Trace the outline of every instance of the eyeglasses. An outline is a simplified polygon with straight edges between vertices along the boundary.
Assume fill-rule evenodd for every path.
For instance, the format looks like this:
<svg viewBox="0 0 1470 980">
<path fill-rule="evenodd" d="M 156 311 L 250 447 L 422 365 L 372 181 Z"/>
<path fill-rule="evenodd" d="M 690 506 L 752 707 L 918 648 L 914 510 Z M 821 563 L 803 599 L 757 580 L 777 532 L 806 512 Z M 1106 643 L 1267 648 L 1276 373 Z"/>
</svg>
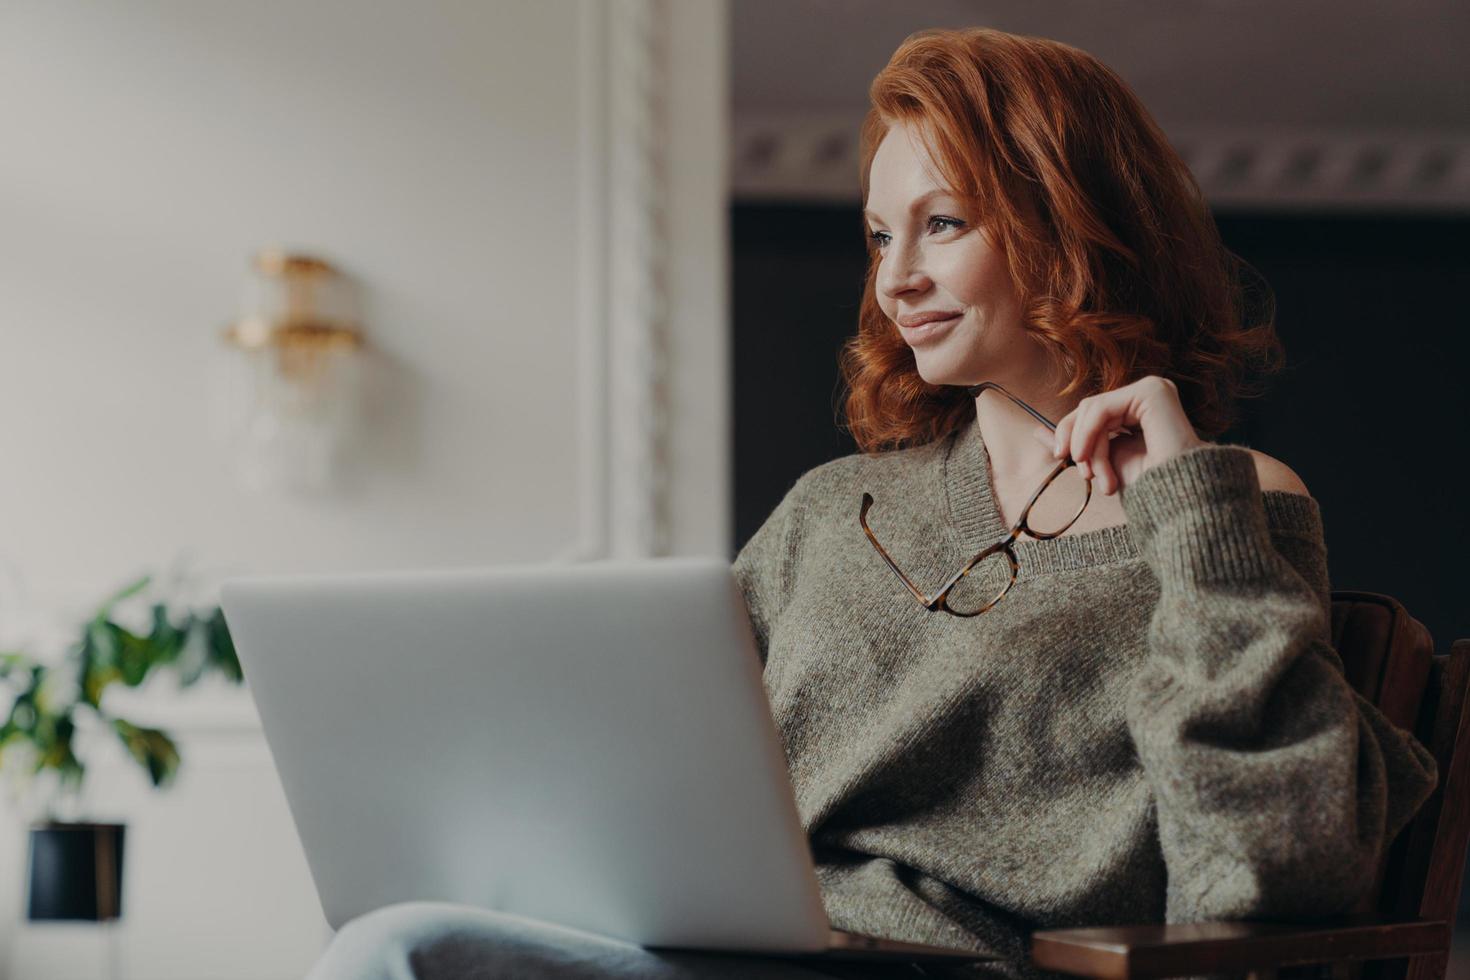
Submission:
<svg viewBox="0 0 1470 980">
<path fill-rule="evenodd" d="M 859 519 L 862 529 L 877 552 L 921 606 L 930 611 L 942 611 L 958 617 L 973 617 L 984 613 L 1000 601 L 1016 580 L 1019 565 L 1012 546 L 1023 533 L 1039 540 L 1053 539 L 1064 533 L 1082 514 L 1090 500 L 1092 483 L 1090 478 L 1084 477 L 1084 492 L 1081 504 L 1059 529 L 1042 531 L 1032 528 L 1030 522 L 1032 509 L 1061 474 L 1075 462 L 1068 458 L 1057 463 L 1038 489 L 1033 493 L 1006 537 L 981 551 L 954 574 L 932 598 L 924 594 L 897 565 L 877 539 L 867 521 L 867 514 L 875 501 L 870 493 L 863 493 Z M 994 597 L 972 613 L 950 608 L 949 601 L 950 593 L 978 566 L 997 555 L 1003 555 L 1008 565 L 1009 576 Z M 986 390 L 997 390 L 1053 432 L 1056 424 L 993 381 L 967 387 L 968 394 L 977 397 Z"/>
</svg>

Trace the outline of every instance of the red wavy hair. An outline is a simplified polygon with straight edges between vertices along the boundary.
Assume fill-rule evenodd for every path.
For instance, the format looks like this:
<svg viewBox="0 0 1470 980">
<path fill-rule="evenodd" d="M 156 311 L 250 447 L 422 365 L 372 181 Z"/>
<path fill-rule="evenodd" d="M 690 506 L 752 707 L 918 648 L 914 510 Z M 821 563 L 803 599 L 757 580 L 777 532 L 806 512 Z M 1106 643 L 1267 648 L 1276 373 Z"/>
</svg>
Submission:
<svg viewBox="0 0 1470 980">
<path fill-rule="evenodd" d="M 920 31 L 905 40 L 870 86 L 871 106 L 861 130 L 861 185 L 866 202 L 873 155 L 892 124 L 917 125 L 942 178 L 984 222 L 985 232 L 1005 257 L 1022 301 L 1023 326 L 1041 342 L 1069 380 L 1060 394 L 1094 394 L 1156 373 L 1176 382 L 1183 407 L 1201 438 L 1214 439 L 1235 422 L 1237 398 L 1259 393 L 1252 376 L 1281 368 L 1285 356 L 1274 327 L 1274 298 L 1257 275 L 1260 294 L 1245 283 L 1249 264 L 1225 248 L 1203 195 L 1187 167 L 1132 90 L 1113 71 L 1080 49 L 1052 40 L 976 28 Z M 872 244 L 856 334 L 840 353 L 846 427 L 864 453 L 922 444 L 947 435 L 973 417 L 973 398 L 960 386 L 933 386 L 918 376 L 911 350 L 878 306 L 874 282 L 879 257 Z M 1266 301 L 1259 317 L 1246 311 L 1257 294 Z"/>
</svg>

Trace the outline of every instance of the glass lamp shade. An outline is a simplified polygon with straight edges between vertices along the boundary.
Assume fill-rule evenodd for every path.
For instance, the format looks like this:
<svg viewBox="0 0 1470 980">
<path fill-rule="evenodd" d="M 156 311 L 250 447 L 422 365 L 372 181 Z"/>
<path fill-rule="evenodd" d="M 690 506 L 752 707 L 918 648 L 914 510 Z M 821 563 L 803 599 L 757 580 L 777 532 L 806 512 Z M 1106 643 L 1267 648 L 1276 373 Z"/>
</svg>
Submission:
<svg viewBox="0 0 1470 980">
<path fill-rule="evenodd" d="M 349 282 L 324 260 L 268 249 L 257 256 L 245 289 L 244 314 L 225 331 L 226 342 L 239 352 L 231 363 L 225 385 L 229 435 L 239 476 L 248 488 L 259 490 L 323 491 L 333 484 L 341 452 L 355 420 L 360 384 L 360 353 L 365 341 L 357 325 L 355 299 Z"/>
</svg>

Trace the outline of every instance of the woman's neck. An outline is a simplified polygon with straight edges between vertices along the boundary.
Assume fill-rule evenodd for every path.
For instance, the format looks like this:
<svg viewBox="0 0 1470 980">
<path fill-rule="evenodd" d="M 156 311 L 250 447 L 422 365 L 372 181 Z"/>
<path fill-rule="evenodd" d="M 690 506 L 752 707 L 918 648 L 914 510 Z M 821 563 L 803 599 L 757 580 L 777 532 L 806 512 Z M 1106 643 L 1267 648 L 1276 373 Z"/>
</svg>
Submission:
<svg viewBox="0 0 1470 980">
<path fill-rule="evenodd" d="M 985 390 L 975 397 L 977 422 L 994 473 L 1004 475 L 1028 474 L 1044 468 L 1051 458 L 1046 445 L 1036 435 L 1047 429 L 1042 424 L 999 391 Z M 1075 393 L 1062 397 L 1056 394 L 1062 385 L 1048 381 L 997 381 L 1003 388 L 1045 416 L 1054 424 L 1074 409 L 1083 396 Z"/>
</svg>

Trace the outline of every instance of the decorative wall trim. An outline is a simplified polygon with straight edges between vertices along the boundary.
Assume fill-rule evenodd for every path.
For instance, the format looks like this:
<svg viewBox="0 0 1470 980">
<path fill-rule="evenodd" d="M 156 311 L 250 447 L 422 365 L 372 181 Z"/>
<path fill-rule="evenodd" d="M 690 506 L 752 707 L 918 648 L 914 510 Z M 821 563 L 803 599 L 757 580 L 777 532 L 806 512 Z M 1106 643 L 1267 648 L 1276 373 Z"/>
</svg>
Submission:
<svg viewBox="0 0 1470 980">
<path fill-rule="evenodd" d="M 1470 132 L 1436 132 L 1206 127 L 1165 127 L 1213 206 L 1268 209 L 1403 210 L 1464 213 L 1470 210 Z M 828 114 L 798 116 L 737 114 L 733 123 L 731 172 L 735 199 L 745 201 L 804 201 L 846 203 L 859 201 L 857 136 L 862 115 Z"/>
<path fill-rule="evenodd" d="M 556 560 L 569 561 L 668 554 L 671 533 L 669 445 L 668 242 L 664 205 L 668 189 L 668 0 L 581 0 L 581 222 L 579 304 L 579 535 Z"/>
<path fill-rule="evenodd" d="M 668 235 L 663 207 L 668 191 L 668 24 L 667 0 L 619 0 L 611 5 L 609 98 L 612 240 L 611 368 L 612 378 L 610 407 L 612 460 L 609 474 L 612 506 L 610 536 L 612 555 L 636 557 L 668 554 L 670 532 L 669 505 L 668 314 L 669 304 Z"/>
</svg>

